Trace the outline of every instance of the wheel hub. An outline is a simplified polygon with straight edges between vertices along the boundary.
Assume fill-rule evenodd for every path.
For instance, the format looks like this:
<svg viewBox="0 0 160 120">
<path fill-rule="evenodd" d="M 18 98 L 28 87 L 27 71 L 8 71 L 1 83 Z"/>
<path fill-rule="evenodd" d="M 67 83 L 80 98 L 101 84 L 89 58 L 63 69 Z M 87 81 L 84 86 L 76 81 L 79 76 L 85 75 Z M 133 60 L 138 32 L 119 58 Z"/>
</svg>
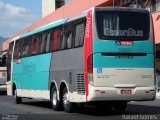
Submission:
<svg viewBox="0 0 160 120">
<path fill-rule="evenodd" d="M 65 108 L 69 103 L 69 96 L 67 91 L 63 96 L 63 102 Z"/>
<path fill-rule="evenodd" d="M 55 91 L 54 90 L 52 98 L 52 102 L 54 106 L 57 104 L 57 92 Z"/>
</svg>

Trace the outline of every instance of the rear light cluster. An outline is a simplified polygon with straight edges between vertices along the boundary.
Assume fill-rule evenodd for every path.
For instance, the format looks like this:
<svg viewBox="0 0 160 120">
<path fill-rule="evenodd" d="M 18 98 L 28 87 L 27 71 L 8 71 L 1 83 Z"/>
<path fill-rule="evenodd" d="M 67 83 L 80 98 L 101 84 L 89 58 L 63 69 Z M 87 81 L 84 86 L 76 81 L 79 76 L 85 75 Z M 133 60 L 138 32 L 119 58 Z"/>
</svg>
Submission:
<svg viewBox="0 0 160 120">
<path fill-rule="evenodd" d="M 90 55 L 87 60 L 87 68 L 88 78 L 89 84 L 93 85 L 94 84 L 93 81 L 93 55 Z"/>
<path fill-rule="evenodd" d="M 7 73 L 6 69 L 5 71 L 4 69 L 2 72 L 2 77 L 6 77 Z"/>
</svg>

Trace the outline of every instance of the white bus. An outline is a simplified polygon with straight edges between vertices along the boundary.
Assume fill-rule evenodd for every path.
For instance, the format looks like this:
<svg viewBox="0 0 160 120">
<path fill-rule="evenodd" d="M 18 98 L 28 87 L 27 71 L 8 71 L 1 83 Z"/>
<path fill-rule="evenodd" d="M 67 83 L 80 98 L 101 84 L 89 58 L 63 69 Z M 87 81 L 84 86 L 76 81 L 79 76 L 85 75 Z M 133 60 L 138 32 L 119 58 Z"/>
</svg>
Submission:
<svg viewBox="0 0 160 120">
<path fill-rule="evenodd" d="M 2 54 L 0 56 L 0 93 L 2 91 L 6 92 L 7 90 L 6 81 L 7 83 L 7 71 L 6 62 L 7 58 L 6 57 L 6 53 Z"/>
<path fill-rule="evenodd" d="M 152 23 L 151 17 L 149 11 L 140 9 L 126 8 L 108 8 L 104 7 L 100 8 L 98 7 L 83 12 L 76 16 L 54 22 L 30 32 L 19 36 L 10 43 L 8 54 L 8 72 L 7 93 L 10 95 L 15 95 L 17 103 L 21 103 L 23 97 L 27 98 L 44 99 L 50 100 L 54 110 L 59 110 L 63 108 L 66 112 L 72 112 L 75 110 L 77 103 L 93 103 L 96 108 L 113 108 L 116 110 L 125 110 L 128 101 L 141 101 L 154 100 L 156 91 L 155 88 L 154 63 L 154 45 Z"/>
</svg>

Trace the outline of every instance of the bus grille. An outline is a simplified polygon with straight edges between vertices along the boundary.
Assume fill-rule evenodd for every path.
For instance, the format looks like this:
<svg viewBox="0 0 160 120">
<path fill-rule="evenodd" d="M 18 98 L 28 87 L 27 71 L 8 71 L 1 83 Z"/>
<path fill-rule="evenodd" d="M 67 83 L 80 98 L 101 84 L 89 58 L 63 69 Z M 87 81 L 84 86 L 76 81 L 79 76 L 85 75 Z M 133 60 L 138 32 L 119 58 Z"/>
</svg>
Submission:
<svg viewBox="0 0 160 120">
<path fill-rule="evenodd" d="M 84 74 L 77 74 L 77 93 L 83 95 L 85 95 L 85 85 L 84 78 Z"/>
</svg>

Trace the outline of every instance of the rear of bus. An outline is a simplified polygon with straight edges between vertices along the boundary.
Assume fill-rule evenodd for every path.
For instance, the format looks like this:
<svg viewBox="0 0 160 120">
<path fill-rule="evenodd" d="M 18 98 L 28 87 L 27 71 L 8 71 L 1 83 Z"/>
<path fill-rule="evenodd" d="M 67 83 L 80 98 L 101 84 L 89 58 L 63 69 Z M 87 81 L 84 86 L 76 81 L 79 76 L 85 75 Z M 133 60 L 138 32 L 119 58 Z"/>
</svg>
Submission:
<svg viewBox="0 0 160 120">
<path fill-rule="evenodd" d="M 147 10 L 143 10 L 130 8 L 96 8 L 90 12 L 93 14 L 88 14 L 88 18 L 92 19 L 92 24 L 89 29 L 93 31 L 91 36 L 90 43 L 86 42 L 86 45 L 89 49 L 85 51 L 87 56 L 87 72 L 88 86 L 86 87 L 87 93 L 87 97 L 88 101 L 97 101 L 116 100 L 120 100 L 129 101 L 133 100 L 137 101 L 142 100 L 155 100 L 155 93 L 154 60 L 154 46 L 152 25 L 152 21 L 149 13 Z M 89 46 L 91 42 L 92 46 Z M 86 23 L 89 25 L 89 22 Z M 88 33 L 91 33 L 89 30 Z"/>
<path fill-rule="evenodd" d="M 0 92 L 3 92 L 1 91 L 6 92 L 7 90 L 6 84 L 7 78 L 7 74 L 6 61 L 6 56 L 4 56 L 0 55 Z M 5 57 L 5 58 L 4 59 L 4 57 Z"/>
</svg>

